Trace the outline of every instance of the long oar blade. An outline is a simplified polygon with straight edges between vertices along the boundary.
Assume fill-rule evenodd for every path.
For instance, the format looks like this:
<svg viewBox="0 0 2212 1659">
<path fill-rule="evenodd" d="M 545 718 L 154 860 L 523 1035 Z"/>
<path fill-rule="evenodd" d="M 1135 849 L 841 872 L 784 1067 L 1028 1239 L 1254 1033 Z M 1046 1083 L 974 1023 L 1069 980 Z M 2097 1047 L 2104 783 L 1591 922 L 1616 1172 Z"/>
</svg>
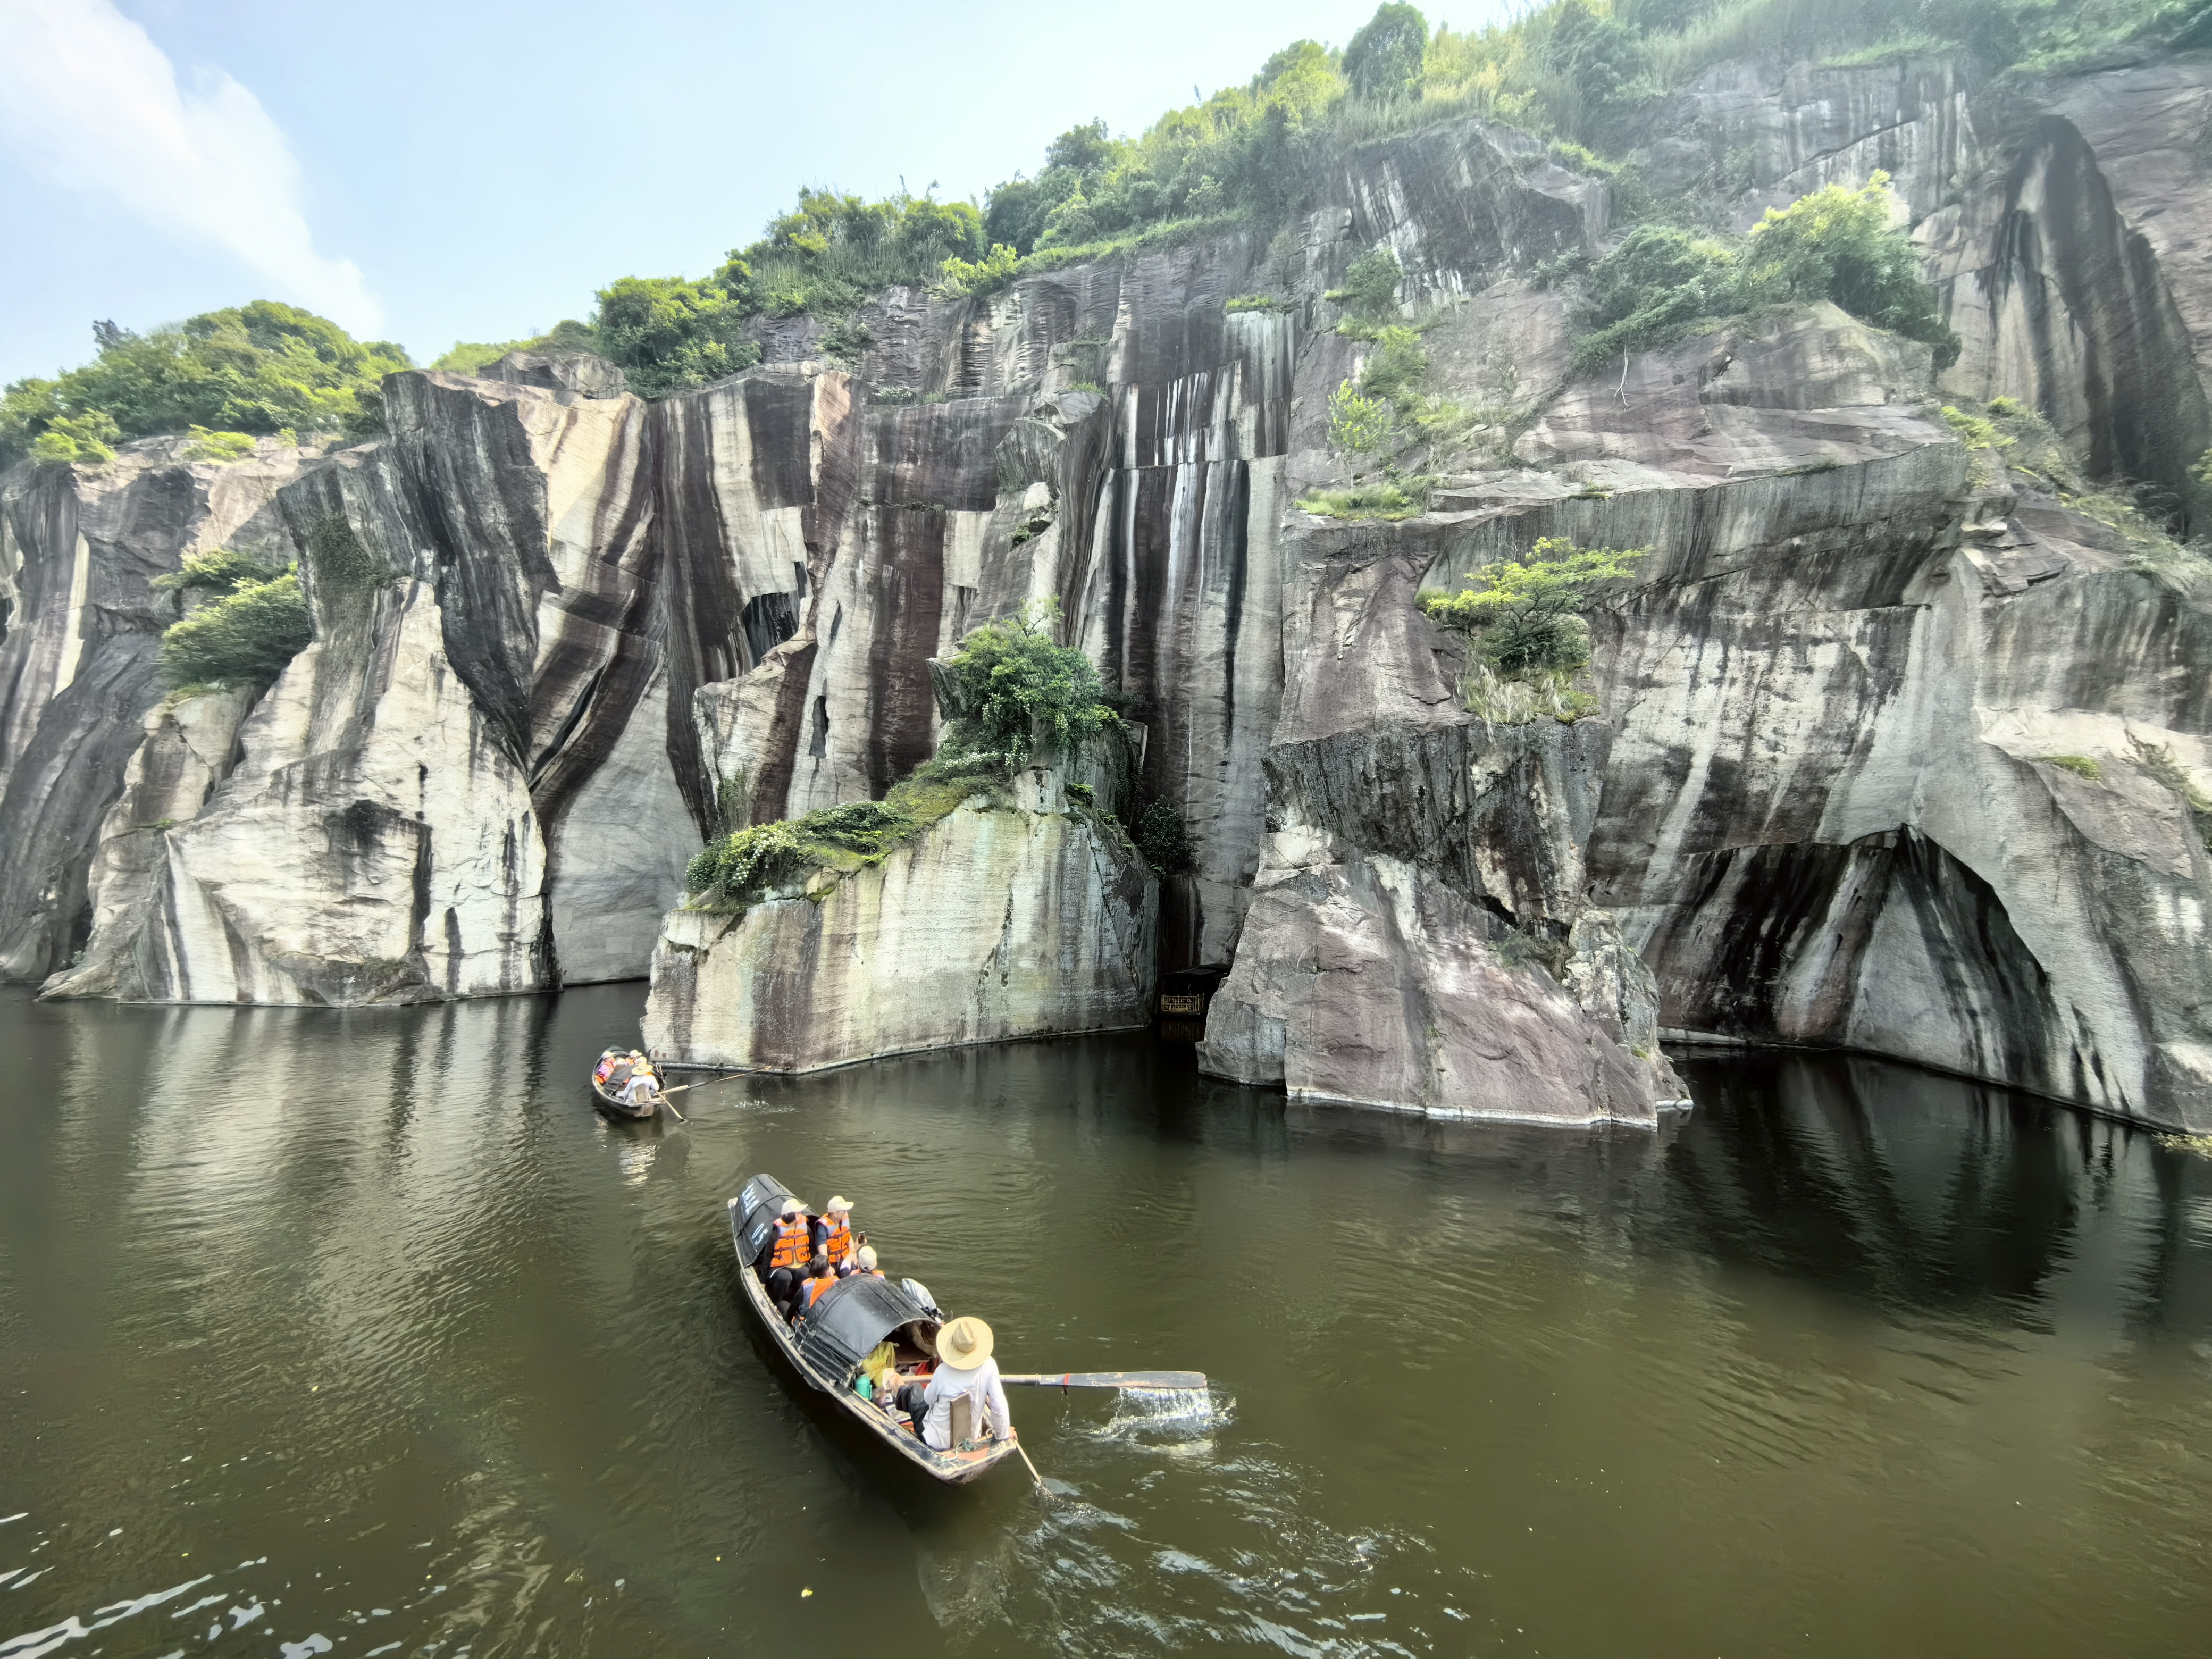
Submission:
<svg viewBox="0 0 2212 1659">
<path fill-rule="evenodd" d="M 1058 1374 L 1000 1374 L 1004 1384 L 1078 1388 L 1142 1389 L 1200 1390 L 1209 1386 L 1204 1374 L 1193 1371 L 1162 1370 L 1155 1371 L 1078 1372 Z"/>
</svg>

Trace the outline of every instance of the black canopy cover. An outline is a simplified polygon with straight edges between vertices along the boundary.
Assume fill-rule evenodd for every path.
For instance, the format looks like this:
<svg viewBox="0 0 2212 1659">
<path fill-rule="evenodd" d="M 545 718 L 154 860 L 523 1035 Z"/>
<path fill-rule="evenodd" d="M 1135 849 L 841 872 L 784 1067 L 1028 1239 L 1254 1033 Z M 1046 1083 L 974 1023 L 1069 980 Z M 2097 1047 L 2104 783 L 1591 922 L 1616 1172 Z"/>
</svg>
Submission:
<svg viewBox="0 0 2212 1659">
<path fill-rule="evenodd" d="M 869 1275 L 854 1275 L 823 1294 L 800 1328 L 799 1347 L 802 1356 L 820 1370 L 841 1377 L 894 1331 L 908 1323 L 920 1323 L 933 1333 L 939 1322 L 902 1285 Z"/>
<path fill-rule="evenodd" d="M 773 1176 L 763 1172 L 750 1179 L 742 1189 L 733 1222 L 741 1262 L 749 1268 L 758 1263 L 784 1202 L 793 1195 Z"/>
</svg>

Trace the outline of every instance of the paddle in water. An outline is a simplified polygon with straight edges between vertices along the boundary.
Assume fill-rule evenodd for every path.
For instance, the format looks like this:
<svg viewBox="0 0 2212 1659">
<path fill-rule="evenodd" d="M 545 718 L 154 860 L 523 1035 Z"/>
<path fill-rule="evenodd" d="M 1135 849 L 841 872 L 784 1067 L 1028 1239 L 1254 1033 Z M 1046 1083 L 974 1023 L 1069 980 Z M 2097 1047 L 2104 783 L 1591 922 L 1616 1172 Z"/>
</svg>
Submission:
<svg viewBox="0 0 2212 1659">
<path fill-rule="evenodd" d="M 1205 1374 L 1192 1371 L 1162 1370 L 1158 1371 L 1078 1372 L 1058 1374 L 1001 1374 L 1000 1381 L 1006 1385 L 1018 1385 L 1161 1390 L 1205 1390 L 1208 1385 Z"/>
</svg>

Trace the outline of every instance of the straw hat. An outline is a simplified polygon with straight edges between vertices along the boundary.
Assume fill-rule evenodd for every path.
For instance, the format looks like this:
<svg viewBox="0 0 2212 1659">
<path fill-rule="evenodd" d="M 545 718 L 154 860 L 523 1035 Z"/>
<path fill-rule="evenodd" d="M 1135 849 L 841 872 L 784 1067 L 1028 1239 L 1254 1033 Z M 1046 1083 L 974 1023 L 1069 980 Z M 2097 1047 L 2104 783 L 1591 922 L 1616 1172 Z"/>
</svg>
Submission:
<svg viewBox="0 0 2212 1659">
<path fill-rule="evenodd" d="M 992 1356 L 994 1340 L 991 1328 L 984 1322 L 972 1316 L 961 1316 L 943 1326 L 938 1334 L 937 1346 L 940 1358 L 950 1365 L 964 1370 L 978 1365 Z"/>
<path fill-rule="evenodd" d="M 853 1206 L 849 1200 L 841 1196 L 833 1196 L 827 1205 L 825 1212 L 849 1212 Z"/>
</svg>

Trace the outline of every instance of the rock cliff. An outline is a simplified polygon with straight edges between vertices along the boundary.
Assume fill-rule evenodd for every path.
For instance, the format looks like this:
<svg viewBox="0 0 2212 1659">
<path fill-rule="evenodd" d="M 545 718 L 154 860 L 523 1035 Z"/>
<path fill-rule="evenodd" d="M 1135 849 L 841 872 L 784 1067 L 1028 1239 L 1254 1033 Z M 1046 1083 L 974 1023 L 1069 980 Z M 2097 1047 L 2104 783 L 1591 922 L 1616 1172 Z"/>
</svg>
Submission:
<svg viewBox="0 0 2212 1659">
<path fill-rule="evenodd" d="M 386 384 L 392 435 L 373 445 L 188 465 L 168 440 L 131 446 L 105 471 L 26 464 L 1 482 L 0 970 L 65 994 L 342 1002 L 471 994 L 642 973 L 702 836 L 884 793 L 940 735 L 927 665 L 977 623 L 1048 598 L 1148 739 L 1137 788 L 1188 824 L 1195 867 L 1161 884 L 1158 965 L 1228 967 L 1206 1063 L 1307 1092 L 1416 1109 L 1644 1121 L 1674 1089 L 1654 1033 L 1842 1045 L 1899 1055 L 2159 1124 L 2212 1128 L 2204 562 L 2067 487 L 1962 445 L 1939 400 L 2010 397 L 2045 416 L 2083 477 L 2136 492 L 2185 534 L 2200 520 L 2212 343 L 2210 62 L 2188 56 L 2055 81 L 1978 87 L 1949 62 L 1835 69 L 1723 64 L 1652 115 L 1638 157 L 1648 181 L 1738 227 L 1813 187 L 1894 173 L 1963 354 L 1935 383 L 1927 351 L 1821 307 L 1770 316 L 1577 377 L 1565 304 L 1537 270 L 1614 234 L 1608 188 L 1517 133 L 1468 120 L 1320 157 L 1291 233 L 1243 228 L 1032 276 L 981 299 L 889 291 L 860 314 L 871 343 L 836 367 L 803 319 L 763 330 L 764 367 L 650 404 L 587 360 L 507 361 L 480 379 L 410 373 Z M 724 987 L 685 1000 L 699 1052 L 781 1065 L 987 1036 L 1020 1022 L 946 988 L 940 1026 L 906 1025 L 841 972 L 799 985 L 794 964 L 922 925 L 985 950 L 1014 902 L 1071 951 L 1083 1021 L 1143 982 L 1091 929 L 1122 881 L 1076 882 L 1103 831 L 967 811 L 848 891 L 671 923 L 660 968 Z M 1423 513 L 1397 522 L 1316 518 L 1295 503 L 1343 471 L 1324 445 L 1327 397 L 1373 348 L 1340 332 L 1329 289 L 1373 246 L 1396 252 L 1441 391 L 1483 413 Z M 1461 647 L 1418 613 L 1416 594 L 1549 535 L 1653 553 L 1593 617 L 1586 718 L 1471 712 Z M 374 579 L 343 591 L 307 568 L 317 637 L 270 691 L 161 702 L 151 661 L 175 603 L 150 580 L 217 544 L 301 556 L 334 520 L 368 553 Z M 811 1012 L 753 1030 L 738 1010 L 770 995 Z"/>
<path fill-rule="evenodd" d="M 1149 869 L 1110 817 L 1068 801 L 1059 770 L 1042 767 L 1016 775 L 1012 802 L 971 799 L 875 865 L 850 873 L 821 870 L 733 915 L 684 908 L 669 913 L 654 957 L 644 1039 L 655 1054 L 684 1064 L 798 1073 L 921 1049 L 1053 1035 L 1139 1028 L 1149 1023 L 1157 959 L 1157 885 Z"/>
</svg>

